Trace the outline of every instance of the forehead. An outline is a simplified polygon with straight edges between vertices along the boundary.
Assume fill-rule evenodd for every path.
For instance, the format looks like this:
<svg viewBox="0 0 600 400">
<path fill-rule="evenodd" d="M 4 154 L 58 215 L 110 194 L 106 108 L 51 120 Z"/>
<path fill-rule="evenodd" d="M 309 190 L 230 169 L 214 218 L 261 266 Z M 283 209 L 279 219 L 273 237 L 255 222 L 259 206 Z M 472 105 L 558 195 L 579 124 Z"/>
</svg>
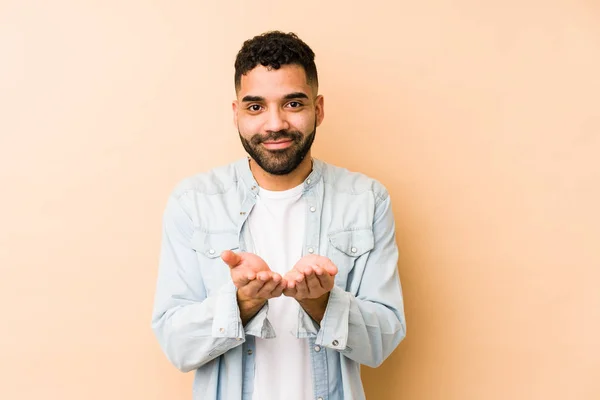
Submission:
<svg viewBox="0 0 600 400">
<path fill-rule="evenodd" d="M 306 74 L 303 67 L 298 65 L 293 64 L 291 65 L 284 65 L 277 69 L 272 69 L 259 65 L 241 77 L 240 89 L 237 97 L 242 98 L 247 95 L 260 96 L 267 98 L 275 98 L 282 97 L 289 93 L 298 92 L 306 93 L 309 97 L 313 96 L 312 89 L 307 81 Z"/>
</svg>

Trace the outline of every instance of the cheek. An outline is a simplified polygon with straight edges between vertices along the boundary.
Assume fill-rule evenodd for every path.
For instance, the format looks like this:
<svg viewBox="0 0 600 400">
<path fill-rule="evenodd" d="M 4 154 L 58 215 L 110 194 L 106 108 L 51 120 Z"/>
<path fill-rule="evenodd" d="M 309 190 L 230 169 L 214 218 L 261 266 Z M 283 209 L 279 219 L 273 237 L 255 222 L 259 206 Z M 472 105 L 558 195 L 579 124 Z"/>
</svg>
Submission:
<svg viewBox="0 0 600 400">
<path fill-rule="evenodd" d="M 287 119 L 290 125 L 291 130 L 299 131 L 305 134 L 312 133 L 314 126 L 316 116 L 313 114 L 296 114 Z"/>
<path fill-rule="evenodd" d="M 259 118 L 253 117 L 255 118 L 249 117 L 243 117 L 239 116 L 238 119 L 238 129 L 242 135 L 253 135 L 261 132 L 262 123 Z"/>
</svg>

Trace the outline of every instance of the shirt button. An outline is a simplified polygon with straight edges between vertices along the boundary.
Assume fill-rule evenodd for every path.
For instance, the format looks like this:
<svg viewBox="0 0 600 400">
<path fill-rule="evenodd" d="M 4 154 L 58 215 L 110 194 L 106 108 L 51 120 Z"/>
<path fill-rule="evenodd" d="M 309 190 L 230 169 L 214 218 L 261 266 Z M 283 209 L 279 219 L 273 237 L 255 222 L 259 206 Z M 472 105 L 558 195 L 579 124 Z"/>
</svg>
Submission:
<svg viewBox="0 0 600 400">
<path fill-rule="evenodd" d="M 220 328 L 219 331 L 222 333 L 225 331 L 224 328 Z"/>
<path fill-rule="evenodd" d="M 333 340 L 332 345 L 334 346 L 338 346 L 339 342 L 337 340 Z"/>
<path fill-rule="evenodd" d="M 323 400 L 323 397 L 318 397 L 317 400 Z"/>
<path fill-rule="evenodd" d="M 310 206 L 310 211 L 313 212 L 317 211 L 316 210 L 316 209 L 313 205 L 311 208 Z"/>
<path fill-rule="evenodd" d="M 311 179 L 307 179 L 306 182 L 308 184 L 312 183 L 311 182 Z"/>
<path fill-rule="evenodd" d="M 316 345 L 314 348 L 315 352 L 320 352 L 321 348 L 319 345 Z"/>
<path fill-rule="evenodd" d="M 357 251 L 358 250 L 354 247 L 352 247 L 351 250 L 352 253 L 356 253 Z"/>
<path fill-rule="evenodd" d="M 209 254 L 213 255 L 214 253 L 215 255 L 215 250 L 214 249 L 210 249 L 209 252 Z"/>
<path fill-rule="evenodd" d="M 248 355 L 252 355 L 253 353 L 252 349 L 249 349 L 247 352 Z"/>
<path fill-rule="evenodd" d="M 314 250 L 311 246 L 311 248 L 308 248 L 308 252 L 312 254 L 313 252 L 314 254 Z"/>
</svg>

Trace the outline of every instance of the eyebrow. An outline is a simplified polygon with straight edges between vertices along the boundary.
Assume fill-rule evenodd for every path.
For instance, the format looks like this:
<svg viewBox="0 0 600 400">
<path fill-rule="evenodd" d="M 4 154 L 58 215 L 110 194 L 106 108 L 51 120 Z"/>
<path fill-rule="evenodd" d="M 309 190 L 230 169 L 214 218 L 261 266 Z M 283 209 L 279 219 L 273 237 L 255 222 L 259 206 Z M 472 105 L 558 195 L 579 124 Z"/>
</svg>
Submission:
<svg viewBox="0 0 600 400">
<path fill-rule="evenodd" d="M 246 95 L 248 96 L 243 97 L 242 102 L 261 102 L 265 100 L 264 97 L 258 96 Z"/>
<path fill-rule="evenodd" d="M 282 98 L 286 100 L 297 99 L 309 99 L 308 95 L 302 92 L 295 92 L 287 94 Z M 264 102 L 265 98 L 261 96 L 259 96 L 247 95 L 242 98 L 242 102 Z"/>
<path fill-rule="evenodd" d="M 304 99 L 308 99 L 308 95 L 302 92 L 294 92 L 284 96 L 284 99 L 288 100 L 293 99 L 298 99 L 302 98 Z"/>
</svg>

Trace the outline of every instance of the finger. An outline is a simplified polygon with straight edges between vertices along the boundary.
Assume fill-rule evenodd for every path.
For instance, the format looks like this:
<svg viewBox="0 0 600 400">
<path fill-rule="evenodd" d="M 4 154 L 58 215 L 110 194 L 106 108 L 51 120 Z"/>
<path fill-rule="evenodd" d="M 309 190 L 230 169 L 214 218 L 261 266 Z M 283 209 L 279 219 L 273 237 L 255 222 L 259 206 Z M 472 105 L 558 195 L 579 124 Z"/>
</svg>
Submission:
<svg viewBox="0 0 600 400">
<path fill-rule="evenodd" d="M 273 271 L 260 271 L 256 273 L 256 279 L 258 279 L 264 282 L 268 282 L 272 280 L 274 281 L 276 285 L 280 283 L 283 279 L 280 274 L 272 272 Z"/>
<path fill-rule="evenodd" d="M 239 289 L 240 290 L 244 291 L 244 294 L 248 297 L 253 299 L 258 298 L 257 294 L 265 284 L 266 283 L 258 279 L 255 279 L 251 281 L 246 285 Z"/>
<path fill-rule="evenodd" d="M 264 286 L 260 290 L 257 295 L 262 298 L 266 298 L 270 297 L 270 293 L 278 287 L 282 280 L 282 276 L 277 273 L 274 273 L 270 271 L 262 271 L 257 274 L 257 279 L 258 279 L 264 282 Z"/>
<path fill-rule="evenodd" d="M 295 289 L 296 285 L 296 281 L 294 279 L 290 279 L 286 281 L 286 288 L 289 289 Z"/>
<path fill-rule="evenodd" d="M 325 270 L 324 269 L 317 265 L 313 266 L 313 268 L 316 275 L 319 276 L 323 275 L 325 272 Z"/>
<path fill-rule="evenodd" d="M 276 273 L 272 273 L 272 279 L 277 283 L 275 284 L 279 284 L 283 281 L 283 277 L 280 274 Z"/>
<path fill-rule="evenodd" d="M 295 270 L 291 270 L 286 274 L 285 279 L 287 283 L 287 288 L 291 289 L 296 287 L 298 283 L 304 280 L 304 275 Z"/>
<path fill-rule="evenodd" d="M 313 275 L 315 272 L 313 268 L 313 266 L 305 266 L 301 268 L 300 269 L 300 270 L 307 278 Z"/>
<path fill-rule="evenodd" d="M 232 281 L 233 281 L 235 286 L 239 288 L 245 286 L 250 282 L 256 279 L 256 274 L 252 271 L 242 272 L 238 272 L 238 270 L 233 270 L 231 271 Z"/>
<path fill-rule="evenodd" d="M 324 288 L 322 288 L 320 280 L 318 276 L 313 274 L 313 275 L 308 276 L 306 279 L 306 284 L 308 292 L 311 298 L 316 297 L 318 297 L 323 294 Z"/>
<path fill-rule="evenodd" d="M 325 257 L 321 257 L 320 262 L 317 264 L 324 269 L 329 275 L 334 276 L 338 273 L 338 269 L 334 263 L 329 259 Z"/>
<path fill-rule="evenodd" d="M 226 250 L 221 253 L 221 258 L 230 268 L 234 268 L 235 267 L 241 263 L 241 259 L 240 255 L 237 254 L 230 250 Z"/>
<path fill-rule="evenodd" d="M 282 279 L 277 285 L 273 291 L 271 292 L 270 297 L 278 297 L 282 295 L 285 289 L 286 291 L 287 287 L 287 283 L 286 281 Z"/>
<path fill-rule="evenodd" d="M 283 295 L 287 296 L 288 297 L 295 297 L 297 293 L 297 292 L 296 288 L 285 288 L 283 291 Z"/>
<path fill-rule="evenodd" d="M 327 274 L 329 273 L 325 273 L 322 275 L 318 276 L 319 282 L 320 280 L 320 285 L 325 291 L 329 291 L 333 288 L 334 282 L 334 276 Z"/>
<path fill-rule="evenodd" d="M 300 299 L 304 299 L 309 297 L 309 293 L 308 288 L 306 282 L 306 280 L 302 280 L 301 282 L 297 282 L 296 285 L 296 290 L 297 292 L 295 297 Z"/>
<path fill-rule="evenodd" d="M 265 299 L 267 299 L 271 297 L 271 293 L 279 286 L 279 282 L 275 282 L 272 276 L 268 278 L 270 279 L 266 281 L 261 289 L 257 292 L 257 297 Z"/>
<path fill-rule="evenodd" d="M 259 279 L 264 282 L 271 280 L 272 276 L 272 273 L 269 271 L 261 271 L 257 273 L 257 279 Z"/>
</svg>

